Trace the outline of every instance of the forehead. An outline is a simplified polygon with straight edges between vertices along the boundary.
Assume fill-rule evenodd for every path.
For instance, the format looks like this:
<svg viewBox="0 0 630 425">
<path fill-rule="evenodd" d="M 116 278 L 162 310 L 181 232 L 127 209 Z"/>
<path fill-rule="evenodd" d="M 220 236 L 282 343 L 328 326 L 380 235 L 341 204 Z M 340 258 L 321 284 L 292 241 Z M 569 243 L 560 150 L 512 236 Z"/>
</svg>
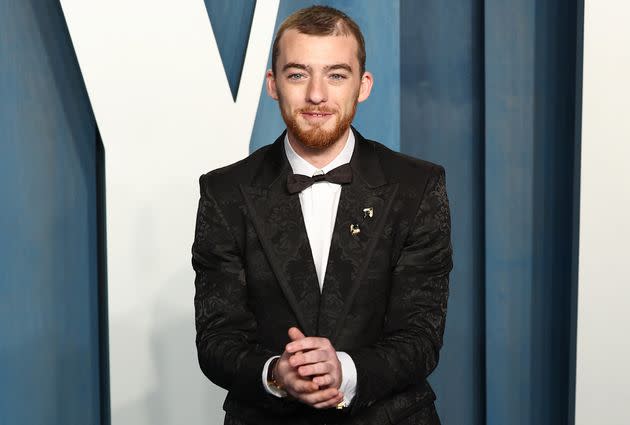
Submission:
<svg viewBox="0 0 630 425">
<path fill-rule="evenodd" d="M 294 29 L 290 29 L 285 32 L 279 41 L 279 55 L 278 60 L 280 67 L 285 63 L 294 62 L 314 66 L 320 65 L 324 66 L 329 64 L 340 63 L 347 63 L 353 67 L 358 66 L 358 43 L 353 35 L 330 35 L 320 36 L 303 34 Z"/>
</svg>

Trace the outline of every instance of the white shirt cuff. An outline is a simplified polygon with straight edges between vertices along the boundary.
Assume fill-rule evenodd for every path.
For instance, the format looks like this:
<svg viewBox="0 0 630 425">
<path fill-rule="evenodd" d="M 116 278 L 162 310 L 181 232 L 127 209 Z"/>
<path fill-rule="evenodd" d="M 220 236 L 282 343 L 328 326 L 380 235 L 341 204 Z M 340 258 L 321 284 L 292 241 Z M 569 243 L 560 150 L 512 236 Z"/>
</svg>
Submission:
<svg viewBox="0 0 630 425">
<path fill-rule="evenodd" d="M 342 373 L 342 382 L 339 390 L 344 394 L 344 398 L 343 403 L 347 406 L 351 403 L 356 393 L 357 377 L 357 373 L 355 364 L 350 355 L 345 352 L 336 352 L 341 365 Z"/>
<path fill-rule="evenodd" d="M 273 356 L 267 360 L 263 368 L 262 373 L 262 382 L 263 386 L 268 393 L 280 398 L 286 397 L 287 395 L 286 391 L 280 390 L 276 388 L 269 386 L 267 382 L 268 370 L 270 364 L 273 359 L 281 357 L 279 356 Z"/>
</svg>

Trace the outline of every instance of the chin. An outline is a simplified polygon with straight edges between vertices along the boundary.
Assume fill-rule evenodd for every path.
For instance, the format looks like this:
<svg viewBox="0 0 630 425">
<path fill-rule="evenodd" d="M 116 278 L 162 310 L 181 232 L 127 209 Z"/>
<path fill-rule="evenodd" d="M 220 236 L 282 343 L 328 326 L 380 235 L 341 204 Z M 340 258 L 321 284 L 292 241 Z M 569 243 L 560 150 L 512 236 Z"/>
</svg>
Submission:
<svg viewBox="0 0 630 425">
<path fill-rule="evenodd" d="M 321 124 L 310 122 L 301 117 L 299 113 L 291 115 L 285 111 L 281 109 L 284 120 L 287 127 L 300 144 L 308 148 L 315 149 L 324 149 L 336 143 L 349 128 L 354 114 L 342 118 L 336 113 L 332 118 Z"/>
<path fill-rule="evenodd" d="M 307 131 L 303 131 L 295 134 L 296 137 L 304 146 L 315 149 L 324 149 L 336 143 L 346 130 L 338 127 L 333 127 L 333 129 L 328 131 L 320 127 L 316 127 Z"/>
</svg>

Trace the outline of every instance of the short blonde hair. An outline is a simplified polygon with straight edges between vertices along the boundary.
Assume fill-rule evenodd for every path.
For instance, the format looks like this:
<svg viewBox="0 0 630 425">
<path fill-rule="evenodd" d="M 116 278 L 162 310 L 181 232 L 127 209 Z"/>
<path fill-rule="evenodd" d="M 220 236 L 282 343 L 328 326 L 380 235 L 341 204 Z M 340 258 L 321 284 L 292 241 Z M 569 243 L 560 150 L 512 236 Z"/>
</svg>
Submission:
<svg viewBox="0 0 630 425">
<path fill-rule="evenodd" d="M 290 29 L 295 29 L 300 33 L 310 35 L 324 36 L 329 35 L 337 35 L 354 36 L 358 44 L 358 59 L 360 67 L 360 76 L 365 72 L 365 67 L 366 55 L 364 38 L 359 27 L 349 16 L 337 9 L 328 6 L 317 5 L 301 9 L 293 13 L 284 20 L 280 26 L 274 38 L 272 54 L 272 71 L 276 73 L 276 62 L 280 53 L 279 48 L 279 41 L 284 32 Z"/>
</svg>

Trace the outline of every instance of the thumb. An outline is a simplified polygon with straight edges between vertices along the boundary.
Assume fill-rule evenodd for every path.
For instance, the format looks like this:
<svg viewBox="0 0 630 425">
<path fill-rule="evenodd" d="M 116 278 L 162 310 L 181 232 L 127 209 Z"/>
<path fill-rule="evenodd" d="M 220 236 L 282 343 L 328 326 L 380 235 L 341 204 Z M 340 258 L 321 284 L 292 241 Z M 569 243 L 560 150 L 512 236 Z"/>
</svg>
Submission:
<svg viewBox="0 0 630 425">
<path fill-rule="evenodd" d="M 288 331 L 288 335 L 292 341 L 298 340 L 306 337 L 305 336 L 297 327 L 291 327 Z"/>
</svg>

